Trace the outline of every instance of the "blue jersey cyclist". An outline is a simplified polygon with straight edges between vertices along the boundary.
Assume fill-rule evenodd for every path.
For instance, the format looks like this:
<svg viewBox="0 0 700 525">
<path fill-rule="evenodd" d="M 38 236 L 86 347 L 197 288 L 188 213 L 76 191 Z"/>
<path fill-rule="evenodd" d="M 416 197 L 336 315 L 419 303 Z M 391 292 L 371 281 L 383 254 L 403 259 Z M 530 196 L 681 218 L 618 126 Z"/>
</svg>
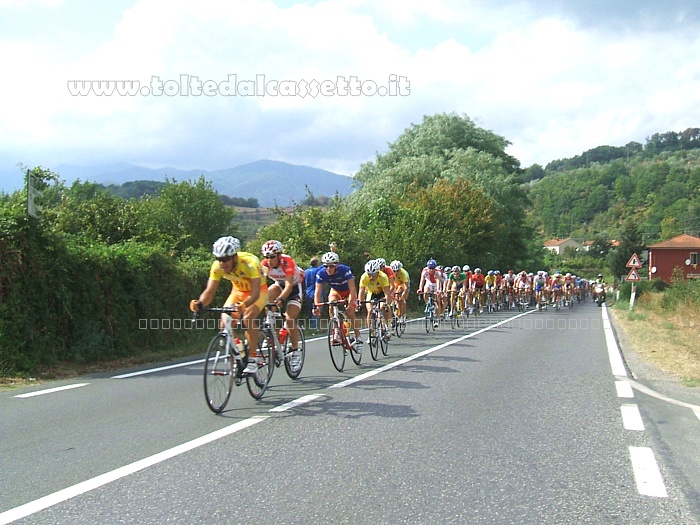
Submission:
<svg viewBox="0 0 700 525">
<path fill-rule="evenodd" d="M 362 350 L 362 344 L 359 327 L 356 321 L 355 310 L 357 302 L 357 291 L 354 277 L 350 268 L 346 265 L 339 263 L 339 257 L 337 253 L 333 252 L 327 252 L 322 257 L 323 267 L 316 273 L 316 283 L 314 301 L 314 315 L 320 314 L 318 305 L 324 302 L 322 298 L 324 283 L 328 284 L 330 288 L 328 296 L 328 302 L 334 301 L 347 300 L 347 307 L 345 312 L 353 328 L 354 334 L 354 343 L 359 352 Z"/>
</svg>

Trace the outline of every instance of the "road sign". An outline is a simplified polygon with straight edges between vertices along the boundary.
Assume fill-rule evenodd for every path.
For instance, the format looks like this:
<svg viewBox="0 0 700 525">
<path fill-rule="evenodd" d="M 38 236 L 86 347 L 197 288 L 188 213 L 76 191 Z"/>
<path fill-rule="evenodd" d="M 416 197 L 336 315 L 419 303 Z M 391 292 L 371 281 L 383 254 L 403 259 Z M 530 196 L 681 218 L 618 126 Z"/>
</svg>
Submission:
<svg viewBox="0 0 700 525">
<path fill-rule="evenodd" d="M 627 267 L 632 268 L 641 268 L 642 266 L 641 262 L 637 254 L 635 252 L 630 258 L 626 265 Z"/>
<path fill-rule="evenodd" d="M 626 278 L 627 281 L 640 281 L 640 277 L 638 273 L 636 268 L 632 268 L 628 274 Z"/>
</svg>

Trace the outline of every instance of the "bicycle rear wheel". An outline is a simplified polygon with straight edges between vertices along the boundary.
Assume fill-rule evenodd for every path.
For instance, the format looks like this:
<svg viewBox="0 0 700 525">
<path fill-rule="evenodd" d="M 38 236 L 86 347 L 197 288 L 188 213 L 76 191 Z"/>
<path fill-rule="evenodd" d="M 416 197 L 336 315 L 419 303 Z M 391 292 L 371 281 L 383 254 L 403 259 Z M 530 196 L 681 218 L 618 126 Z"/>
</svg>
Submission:
<svg viewBox="0 0 700 525">
<path fill-rule="evenodd" d="M 380 345 L 383 356 L 388 356 L 390 331 L 388 327 L 384 321 L 380 321 L 379 324 L 381 328 L 380 333 Z"/>
<path fill-rule="evenodd" d="M 284 363 L 287 374 L 291 379 L 297 379 L 299 376 L 302 370 L 305 358 L 305 335 L 303 327 L 298 324 L 299 336 L 298 350 L 300 353 L 300 360 L 298 366 L 293 367 L 291 361 L 291 340 L 288 334 L 284 347 L 283 354 Z"/>
<path fill-rule="evenodd" d="M 273 374 L 275 367 L 274 361 L 275 357 L 275 344 L 271 329 L 260 330 L 257 354 L 259 365 L 256 373 L 247 375 L 246 380 L 248 389 L 251 396 L 256 399 L 262 398 L 268 386 Z"/>
<path fill-rule="evenodd" d="M 212 338 L 209 344 L 205 358 L 204 367 L 204 392 L 206 401 L 209 408 L 215 413 L 220 413 L 225 407 L 230 397 L 233 385 L 235 372 L 235 362 L 227 347 L 226 337 L 222 334 L 218 334 Z"/>
<path fill-rule="evenodd" d="M 341 335 L 341 328 L 338 318 L 334 317 L 330 317 L 328 325 L 328 342 L 329 350 L 332 362 L 337 371 L 342 372 L 345 365 L 345 349 Z"/>
</svg>

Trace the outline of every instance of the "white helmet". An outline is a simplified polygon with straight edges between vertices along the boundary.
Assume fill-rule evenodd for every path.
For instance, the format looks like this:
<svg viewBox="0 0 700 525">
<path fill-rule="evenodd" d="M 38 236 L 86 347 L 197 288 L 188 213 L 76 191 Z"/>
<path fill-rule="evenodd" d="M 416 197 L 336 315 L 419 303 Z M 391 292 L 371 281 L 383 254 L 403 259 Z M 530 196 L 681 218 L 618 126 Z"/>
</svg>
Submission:
<svg viewBox="0 0 700 525">
<path fill-rule="evenodd" d="M 240 242 L 238 239 L 231 236 L 226 236 L 218 239 L 213 245 L 212 251 L 213 255 L 217 258 L 235 255 L 240 249 Z"/>
<path fill-rule="evenodd" d="M 322 263 L 325 264 L 338 264 L 339 262 L 339 257 L 337 253 L 333 252 L 326 252 L 322 257 Z"/>
<path fill-rule="evenodd" d="M 397 260 L 395 260 L 390 263 L 390 268 L 395 272 L 397 272 L 402 269 L 403 266 L 401 262 Z"/>
<path fill-rule="evenodd" d="M 380 260 L 374 259 L 376 260 L 371 260 L 366 263 L 364 268 L 366 273 L 373 276 L 373 275 L 377 275 L 381 269 L 381 265 L 379 261 Z"/>
<path fill-rule="evenodd" d="M 462 269 L 465 273 L 466 272 L 470 271 L 470 266 L 468 265 L 464 265 Z"/>
<path fill-rule="evenodd" d="M 275 240 L 270 240 L 263 244 L 261 251 L 264 256 L 269 256 L 277 254 L 282 253 L 283 249 L 282 242 Z"/>
</svg>

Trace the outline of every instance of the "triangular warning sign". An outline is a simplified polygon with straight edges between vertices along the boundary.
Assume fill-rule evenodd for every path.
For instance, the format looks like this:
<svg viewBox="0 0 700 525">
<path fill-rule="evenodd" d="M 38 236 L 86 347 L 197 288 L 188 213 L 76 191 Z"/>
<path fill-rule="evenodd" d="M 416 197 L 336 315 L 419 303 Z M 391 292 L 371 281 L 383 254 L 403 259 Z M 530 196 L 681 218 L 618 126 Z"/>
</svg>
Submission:
<svg viewBox="0 0 700 525">
<path fill-rule="evenodd" d="M 638 273 L 636 268 L 632 268 L 628 274 L 626 280 L 629 281 L 640 281 L 640 277 Z"/>
<path fill-rule="evenodd" d="M 641 262 L 637 254 L 635 252 L 630 258 L 626 265 L 627 267 L 634 268 L 641 268 L 642 266 Z"/>
</svg>

